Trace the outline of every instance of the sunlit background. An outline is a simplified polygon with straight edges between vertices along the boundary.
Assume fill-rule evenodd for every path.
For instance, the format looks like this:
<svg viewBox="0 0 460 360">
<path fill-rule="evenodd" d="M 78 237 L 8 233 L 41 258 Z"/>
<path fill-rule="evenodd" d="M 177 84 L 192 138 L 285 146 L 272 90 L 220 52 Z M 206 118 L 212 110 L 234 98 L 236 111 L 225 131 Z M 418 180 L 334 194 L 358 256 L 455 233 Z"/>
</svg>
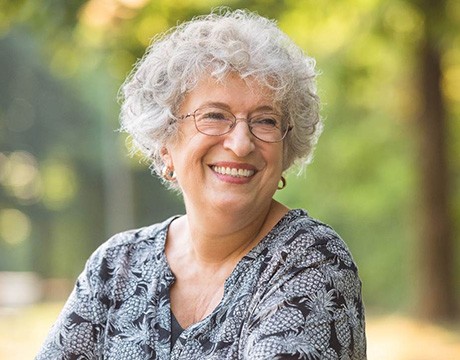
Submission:
<svg viewBox="0 0 460 360">
<path fill-rule="evenodd" d="M 112 234 L 126 229 L 147 225 L 184 211 L 180 197 L 166 191 L 139 157 L 129 158 L 124 134 L 118 133 L 118 88 L 154 35 L 219 5 L 253 10 L 278 21 L 280 27 L 317 61 L 325 131 L 319 142 L 313 163 L 299 177 L 295 170 L 287 176 L 287 187 L 275 196 L 289 206 L 306 208 L 311 215 L 331 225 L 347 242 L 359 267 L 368 317 L 369 359 L 421 360 L 460 359 L 460 326 L 458 322 L 460 295 L 460 2 L 456 0 L 251 0 L 247 1 L 175 0 L 29 0 L 0 0 L 0 359 L 29 359 L 37 350 L 89 255 Z"/>
</svg>

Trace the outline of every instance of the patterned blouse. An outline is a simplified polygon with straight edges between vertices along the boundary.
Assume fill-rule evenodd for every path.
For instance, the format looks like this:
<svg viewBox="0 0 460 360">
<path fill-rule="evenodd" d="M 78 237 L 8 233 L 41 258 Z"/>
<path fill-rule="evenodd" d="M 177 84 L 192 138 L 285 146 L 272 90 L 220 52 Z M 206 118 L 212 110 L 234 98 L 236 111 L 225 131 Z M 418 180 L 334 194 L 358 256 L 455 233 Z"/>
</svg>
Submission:
<svg viewBox="0 0 460 360">
<path fill-rule="evenodd" d="M 354 262 L 345 244 L 331 228 L 309 217 L 304 210 L 296 209 L 288 212 L 262 241 L 242 258 L 226 281 L 222 301 L 209 316 L 185 329 L 171 347 L 171 320 L 169 289 L 175 279 L 167 262 L 164 249 L 168 226 L 175 217 L 151 226 L 118 234 L 102 245 L 90 258 L 62 312 L 35 360 L 66 359 L 145 360 L 150 359 L 252 359 L 366 359 L 364 312 L 361 296 L 361 285 Z"/>
</svg>

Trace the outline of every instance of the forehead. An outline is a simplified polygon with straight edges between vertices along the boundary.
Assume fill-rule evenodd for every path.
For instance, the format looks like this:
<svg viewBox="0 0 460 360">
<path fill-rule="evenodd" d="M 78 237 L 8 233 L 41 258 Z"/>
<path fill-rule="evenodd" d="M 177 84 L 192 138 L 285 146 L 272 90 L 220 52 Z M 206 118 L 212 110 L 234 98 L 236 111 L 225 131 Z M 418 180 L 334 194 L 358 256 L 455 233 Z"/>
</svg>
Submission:
<svg viewBox="0 0 460 360">
<path fill-rule="evenodd" d="M 218 103 L 222 105 L 229 110 L 236 112 L 247 112 L 256 110 L 260 108 L 270 108 L 274 110 L 278 109 L 275 100 L 275 92 L 267 86 L 262 84 L 256 79 L 252 77 L 248 77 L 243 79 L 236 73 L 230 73 L 219 79 L 208 75 L 201 78 L 193 89 L 185 94 L 184 98 L 180 106 L 180 110 L 189 112 L 206 105 Z"/>
</svg>

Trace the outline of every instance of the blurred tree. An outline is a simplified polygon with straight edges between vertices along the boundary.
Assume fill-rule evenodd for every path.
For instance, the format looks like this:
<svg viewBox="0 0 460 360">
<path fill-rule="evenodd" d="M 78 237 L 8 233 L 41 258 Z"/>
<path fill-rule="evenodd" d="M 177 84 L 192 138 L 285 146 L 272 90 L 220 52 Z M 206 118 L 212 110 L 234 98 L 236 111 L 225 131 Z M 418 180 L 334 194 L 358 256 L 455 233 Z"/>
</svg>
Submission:
<svg viewBox="0 0 460 360">
<path fill-rule="evenodd" d="M 0 166 L 0 217 L 4 218 L 10 209 L 20 212 L 30 223 L 30 231 L 22 239 L 12 242 L 4 230 L 6 225 L 0 228 L 1 264 L 1 270 L 39 270 L 43 275 L 68 276 L 75 273 L 73 257 L 88 256 L 88 248 L 94 248 L 98 238 L 102 237 L 100 200 L 101 186 L 100 174 L 95 165 L 98 160 L 97 144 L 91 136 L 95 116 L 74 92 L 51 76 L 48 69 L 42 65 L 37 52 L 37 46 L 24 30 L 14 29 L 0 40 L 0 81 L 3 85 L 0 89 L 0 148 L 2 160 Z M 19 231 L 22 226 L 18 219 L 10 216 L 5 223 Z M 67 248 L 73 250 L 66 253 L 57 245 L 62 242 L 67 243 Z M 22 256 L 13 256 L 19 252 Z M 27 247 L 27 251 L 19 250 Z"/>
<path fill-rule="evenodd" d="M 452 218 L 451 174 L 448 147 L 448 113 L 442 87 L 443 77 L 442 58 L 450 42 L 448 38 L 454 27 L 449 23 L 447 13 L 448 9 L 446 0 L 413 0 L 414 5 L 418 7 L 423 17 L 423 31 L 415 53 L 418 71 L 417 91 L 419 106 L 416 125 L 418 126 L 420 139 L 419 153 L 421 194 L 420 211 L 421 220 L 420 225 L 421 281 L 420 312 L 422 316 L 437 320 L 450 320 L 456 317 L 458 310 L 455 297 L 456 291 L 456 279 L 454 273 L 455 248 L 454 244 Z"/>
</svg>

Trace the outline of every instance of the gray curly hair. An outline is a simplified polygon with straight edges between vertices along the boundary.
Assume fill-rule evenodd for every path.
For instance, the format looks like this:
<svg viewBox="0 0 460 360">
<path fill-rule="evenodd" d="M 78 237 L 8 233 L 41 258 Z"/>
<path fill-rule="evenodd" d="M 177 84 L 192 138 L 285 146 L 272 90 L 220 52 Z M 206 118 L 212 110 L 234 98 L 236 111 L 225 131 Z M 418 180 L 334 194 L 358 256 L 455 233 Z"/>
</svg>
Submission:
<svg viewBox="0 0 460 360">
<path fill-rule="evenodd" d="M 217 79 L 223 79 L 229 72 L 237 72 L 242 79 L 250 77 L 274 91 L 274 100 L 280 104 L 286 123 L 290 123 L 293 127 L 284 141 L 283 170 L 288 170 L 295 162 L 305 166 L 311 161 L 313 150 L 322 129 L 322 124 L 319 112 L 320 103 L 316 91 L 316 83 L 315 60 L 307 55 L 284 33 L 279 29 L 275 22 L 247 10 L 238 10 L 232 11 L 227 8 L 219 8 L 208 15 L 196 17 L 153 39 L 144 56 L 137 63 L 120 90 L 121 110 L 120 118 L 121 130 L 131 134 L 132 152 L 140 151 L 150 161 L 152 170 L 161 177 L 163 165 L 161 154 L 162 148 L 177 136 L 177 123 L 175 115 L 186 93 L 191 91 L 203 76 L 211 75 Z"/>
</svg>

